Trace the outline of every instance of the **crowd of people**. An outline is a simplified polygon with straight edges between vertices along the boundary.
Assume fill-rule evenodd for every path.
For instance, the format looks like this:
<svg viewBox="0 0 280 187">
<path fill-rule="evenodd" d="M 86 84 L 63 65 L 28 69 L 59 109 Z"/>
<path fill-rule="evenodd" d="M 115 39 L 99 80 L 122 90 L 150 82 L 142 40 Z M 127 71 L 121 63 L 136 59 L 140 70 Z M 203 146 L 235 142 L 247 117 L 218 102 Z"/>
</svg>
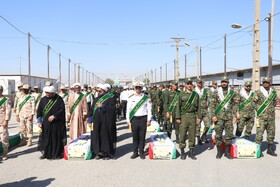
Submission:
<svg viewBox="0 0 280 187">
<path fill-rule="evenodd" d="M 169 84 L 155 85 L 148 87 L 141 82 L 136 82 L 130 87 L 113 87 L 108 84 L 99 84 L 93 87 L 76 83 L 69 89 L 62 84 L 58 93 L 52 83 L 47 82 L 41 93 L 38 86 L 31 87 L 27 84 L 19 84 L 12 110 L 10 100 L 2 95 L 4 87 L 0 86 L 0 136 L 3 148 L 3 160 L 8 159 L 8 149 L 9 145 L 8 138 L 8 124 L 13 110 L 19 123 L 19 131 L 21 138 L 20 146 L 32 146 L 33 122 L 37 123 L 41 130 L 38 143 L 38 148 L 42 153 L 40 159 L 62 159 L 64 147 L 67 142 L 67 128 L 69 128 L 69 138 L 74 140 L 86 132 L 91 132 L 91 149 L 94 159 L 114 159 L 117 146 L 116 122 L 124 118 L 132 132 L 133 152 L 131 159 L 140 158 L 145 160 L 145 143 L 147 126 L 151 126 L 151 121 L 155 120 L 159 123 L 162 130 L 171 138 L 173 128 L 175 132 L 175 141 L 179 146 L 181 153 L 180 159 L 186 159 L 186 138 L 188 138 L 188 155 L 191 159 L 196 160 L 195 151 L 195 146 L 210 143 L 206 135 L 210 128 L 214 128 L 217 151 L 216 159 L 220 159 L 224 155 L 221 146 L 223 140 L 226 146 L 224 156 L 231 160 L 230 149 L 234 136 L 240 137 L 244 133 L 244 138 L 252 140 L 251 134 L 254 124 L 256 125 L 256 136 L 254 141 L 258 144 L 262 143 L 264 131 L 267 131 L 267 154 L 276 156 L 274 143 L 275 133 L 275 106 L 278 101 L 276 91 L 272 89 L 270 78 L 263 78 L 260 90 L 252 91 L 252 81 L 246 81 L 243 88 L 239 91 L 235 91 L 233 87 L 229 87 L 229 78 L 225 76 L 221 78 L 221 85 L 217 86 L 217 81 L 212 81 L 212 87 L 205 87 L 201 78 L 194 80 L 188 78 L 182 83 L 173 81 Z M 236 132 L 233 131 L 236 123 Z"/>
</svg>

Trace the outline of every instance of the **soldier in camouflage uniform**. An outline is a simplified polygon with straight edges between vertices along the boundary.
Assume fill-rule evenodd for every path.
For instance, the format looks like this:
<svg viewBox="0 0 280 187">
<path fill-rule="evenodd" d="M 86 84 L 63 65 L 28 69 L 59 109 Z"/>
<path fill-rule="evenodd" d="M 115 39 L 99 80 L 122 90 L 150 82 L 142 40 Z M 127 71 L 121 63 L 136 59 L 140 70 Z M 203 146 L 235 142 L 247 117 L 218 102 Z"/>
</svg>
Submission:
<svg viewBox="0 0 280 187">
<path fill-rule="evenodd" d="M 237 112 L 239 105 L 239 96 L 234 91 L 230 90 L 229 86 L 229 79 L 227 76 L 223 76 L 221 80 L 221 87 L 217 89 L 212 96 L 210 108 L 213 122 L 216 123 L 214 128 L 216 133 L 215 138 L 216 139 L 217 153 L 216 158 L 219 159 L 222 157 L 222 153 L 221 146 L 223 140 L 222 139 L 222 135 L 224 129 L 225 131 L 225 142 L 226 146 L 225 155 L 228 159 L 232 159 L 231 155 L 230 154 L 230 147 L 232 143 L 233 133 L 233 124 L 236 123 L 237 119 Z"/>
<path fill-rule="evenodd" d="M 201 124 L 200 122 L 197 126 L 196 133 L 197 141 L 199 145 L 202 145 L 202 142 L 209 143 L 209 142 L 206 137 L 206 135 L 210 127 L 210 122 L 208 114 L 209 113 L 208 108 L 208 101 L 210 96 L 209 91 L 207 88 L 203 88 L 203 82 L 201 78 L 198 78 L 196 81 L 196 86 L 194 90 L 194 91 L 198 93 L 199 97 L 199 101 L 201 110 L 202 120 L 204 124 L 204 130 L 201 137 L 200 138 L 201 131 L 200 133 L 201 128 Z"/>
<path fill-rule="evenodd" d="M 245 82 L 244 86 L 245 87 L 240 90 L 240 104 L 239 111 L 237 117 L 239 120 L 237 124 L 236 132 L 235 135 L 239 137 L 241 136 L 244 128 L 246 125 L 245 137 L 248 141 L 251 134 L 252 129 L 254 125 L 255 112 L 253 99 L 255 94 L 253 90 L 251 89 L 252 83 L 251 81 L 246 81 L 248 82 Z"/>
<path fill-rule="evenodd" d="M 181 150 L 181 159 L 184 160 L 186 159 L 185 150 L 184 150 L 186 146 L 186 134 L 188 131 L 188 136 L 189 140 L 188 142 L 189 146 L 188 146 L 190 150 L 188 155 L 191 159 L 196 160 L 196 158 L 194 154 L 195 140 L 196 130 L 197 124 L 199 124 L 202 118 L 200 110 L 199 96 L 193 89 L 192 79 L 187 79 L 186 82 L 185 89 L 179 96 L 179 100 L 177 104 L 176 111 L 176 122 L 180 124 L 179 126 L 180 138 L 180 142 L 179 146 Z"/>
<path fill-rule="evenodd" d="M 178 89 L 178 83 L 177 81 L 173 81 L 172 84 L 172 90 L 168 91 L 164 98 L 164 110 L 168 112 L 166 112 L 167 124 L 167 133 L 170 138 L 171 138 L 172 130 L 173 126 L 175 129 L 176 139 L 176 143 L 179 143 L 179 123 L 176 122 L 176 108 L 175 110 L 178 100 L 178 96 L 180 93 L 180 91 Z M 175 97 L 175 101 L 174 99 Z"/>
<path fill-rule="evenodd" d="M 150 96 L 152 104 L 152 114 L 155 120 L 157 120 L 157 106 L 158 106 L 156 97 L 157 87 L 158 86 L 154 85 L 151 90 L 150 92 Z"/>
<path fill-rule="evenodd" d="M 20 122 L 19 127 L 20 134 L 22 139 L 20 144 L 21 146 L 26 145 L 26 136 L 28 139 L 27 147 L 32 145 L 33 129 L 33 119 L 35 112 L 35 98 L 29 94 L 29 85 L 27 84 L 24 85 L 23 86 L 23 93 L 24 93 L 18 101 L 16 113 L 16 118 L 17 122 Z"/>
<path fill-rule="evenodd" d="M 163 104 L 161 99 L 163 88 L 164 90 L 164 85 L 160 85 L 156 92 L 156 96 L 157 110 L 157 116 L 158 120 L 157 118 L 159 124 L 162 125 L 163 119 L 162 113 L 163 111 Z"/>
<path fill-rule="evenodd" d="M 275 136 L 275 108 L 276 104 L 278 101 L 276 91 L 271 88 L 270 83 L 271 85 L 271 80 L 267 77 L 263 79 L 262 83 L 263 83 L 261 87 L 260 86 L 260 90 L 256 91 L 254 102 L 256 105 L 257 116 L 257 120 L 256 124 L 257 130 L 255 142 L 260 145 L 263 139 L 263 135 L 265 130 L 267 131 L 267 141 L 268 145 L 267 154 L 274 156 L 278 155 L 274 152 L 273 147 Z"/>
<path fill-rule="evenodd" d="M 13 108 L 14 107 L 13 111 L 14 109 L 14 113 L 16 113 L 17 103 L 18 105 L 18 100 L 23 94 L 22 89 L 23 85 L 24 84 L 20 82 L 18 85 L 18 90 L 15 96 L 14 104 Z"/>
<path fill-rule="evenodd" d="M 163 90 L 162 89 L 162 93 L 160 99 L 160 100 L 162 104 L 162 110 L 163 126 L 163 131 L 166 132 L 167 132 L 167 119 L 166 117 L 167 109 L 165 105 L 166 101 L 165 102 L 165 98 L 167 98 L 167 95 L 169 91 L 168 89 L 168 85 L 167 84 Z"/>
</svg>

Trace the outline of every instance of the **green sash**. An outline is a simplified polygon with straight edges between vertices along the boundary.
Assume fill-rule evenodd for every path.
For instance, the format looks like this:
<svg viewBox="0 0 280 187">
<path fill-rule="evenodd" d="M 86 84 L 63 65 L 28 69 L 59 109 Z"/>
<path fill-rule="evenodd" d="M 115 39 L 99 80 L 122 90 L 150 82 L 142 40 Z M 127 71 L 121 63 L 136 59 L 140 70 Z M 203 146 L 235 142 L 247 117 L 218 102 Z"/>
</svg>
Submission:
<svg viewBox="0 0 280 187">
<path fill-rule="evenodd" d="M 70 94 L 66 93 L 62 96 L 62 100 L 63 99 Z"/>
<path fill-rule="evenodd" d="M 51 99 L 44 108 L 42 114 L 42 118 L 46 118 L 45 117 L 52 108 L 58 99 L 59 98 L 58 95 L 56 99 L 54 98 Z"/>
<path fill-rule="evenodd" d="M 205 87 L 202 95 L 200 99 L 200 103 L 201 102 L 204 100 L 205 100 L 207 92 L 206 88 Z"/>
<path fill-rule="evenodd" d="M 73 105 L 70 110 L 70 115 L 72 115 L 72 114 L 79 103 L 82 99 L 84 95 L 85 94 L 80 93 L 79 97 L 77 99 Z"/>
<path fill-rule="evenodd" d="M 247 106 L 253 99 L 255 94 L 254 91 L 247 100 L 246 100 L 240 105 L 239 110 L 240 111 L 244 109 L 246 105 Z"/>
<path fill-rule="evenodd" d="M 181 111 L 182 115 L 183 113 L 184 115 L 189 108 L 193 102 L 196 95 L 196 92 L 194 91 L 193 90 L 188 100 L 184 106 L 183 107 Z"/>
<path fill-rule="evenodd" d="M 35 101 L 35 106 L 36 106 L 42 95 L 42 93 L 39 93 Z"/>
<path fill-rule="evenodd" d="M 25 99 L 19 106 L 20 109 L 18 110 L 22 110 L 21 109 L 31 97 L 30 95 L 25 98 Z"/>
<path fill-rule="evenodd" d="M 86 97 L 91 94 L 91 92 L 87 92 L 85 95 L 85 97 Z"/>
<path fill-rule="evenodd" d="M 9 99 L 5 97 L 0 101 L 0 107 Z"/>
<path fill-rule="evenodd" d="M 218 106 L 216 109 L 215 113 L 216 115 L 220 113 L 220 112 L 229 101 L 231 100 L 235 93 L 233 90 L 230 90 L 224 99 Z"/>
<path fill-rule="evenodd" d="M 181 92 L 179 91 L 178 90 L 172 101 L 169 107 L 168 108 L 168 112 L 171 114 L 176 106 L 179 99 L 179 96 Z"/>
<path fill-rule="evenodd" d="M 149 97 L 145 95 L 140 99 L 140 100 L 134 107 L 131 111 L 129 115 L 129 120 L 131 121 L 135 114 L 138 110 L 144 103 Z"/>
<path fill-rule="evenodd" d="M 93 113 L 93 117 L 94 119 L 94 115 L 98 107 L 97 103 L 101 103 L 102 104 L 103 103 L 108 99 L 114 96 L 114 94 L 107 94 L 103 96 L 96 102 L 96 103 L 94 107 Z"/>
<path fill-rule="evenodd" d="M 110 91 L 112 94 L 115 90 L 115 88 L 112 87 Z"/>
<path fill-rule="evenodd" d="M 276 96 L 276 92 L 274 89 L 271 94 L 269 96 L 258 109 L 257 112 L 257 117 L 259 117 L 267 108 L 271 103 Z"/>
</svg>

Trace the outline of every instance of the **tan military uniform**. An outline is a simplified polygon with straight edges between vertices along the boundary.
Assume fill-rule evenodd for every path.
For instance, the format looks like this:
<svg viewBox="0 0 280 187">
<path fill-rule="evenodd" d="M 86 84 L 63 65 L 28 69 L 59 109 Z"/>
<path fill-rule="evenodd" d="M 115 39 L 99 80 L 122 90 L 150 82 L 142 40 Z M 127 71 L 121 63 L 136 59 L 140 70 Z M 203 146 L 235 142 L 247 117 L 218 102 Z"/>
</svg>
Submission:
<svg viewBox="0 0 280 187">
<path fill-rule="evenodd" d="M 18 102 L 16 115 L 19 116 L 20 120 L 19 130 L 22 137 L 27 138 L 25 137 L 32 138 L 33 134 L 33 121 L 28 119 L 29 117 L 34 116 L 35 112 L 35 100 L 34 96 L 30 96 L 32 97 L 25 103 L 21 109 L 19 108 L 20 104 L 31 94 L 26 94 L 28 95 L 22 95 L 22 97 L 20 97 Z"/>
<path fill-rule="evenodd" d="M 11 116 L 11 106 L 9 98 L 5 103 L 0 106 L 0 140 L 2 141 L 3 151 L 3 157 L 7 156 L 8 149 L 9 145 L 8 136 L 9 138 L 8 127 L 3 127 L 3 124 L 5 120 L 9 121 Z M 2 97 L 4 96 L 0 97 L 0 101 L 5 97 Z"/>
<path fill-rule="evenodd" d="M 14 102 L 14 107 L 16 110 L 18 102 L 19 98 L 23 95 L 23 92 L 19 91 L 16 93 L 16 94 Z"/>
</svg>

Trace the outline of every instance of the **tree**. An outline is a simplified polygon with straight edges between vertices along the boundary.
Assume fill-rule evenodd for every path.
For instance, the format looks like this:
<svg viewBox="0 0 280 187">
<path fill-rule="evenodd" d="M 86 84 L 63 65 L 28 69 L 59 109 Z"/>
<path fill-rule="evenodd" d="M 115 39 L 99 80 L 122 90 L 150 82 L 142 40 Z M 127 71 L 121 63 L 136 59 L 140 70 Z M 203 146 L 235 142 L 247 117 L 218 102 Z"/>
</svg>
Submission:
<svg viewBox="0 0 280 187">
<path fill-rule="evenodd" d="M 107 78 L 105 81 L 105 83 L 112 85 L 114 85 L 114 81 L 111 79 Z"/>
<path fill-rule="evenodd" d="M 146 84 L 149 84 L 150 82 L 151 81 L 147 78 L 145 78 L 143 82 Z"/>
</svg>

